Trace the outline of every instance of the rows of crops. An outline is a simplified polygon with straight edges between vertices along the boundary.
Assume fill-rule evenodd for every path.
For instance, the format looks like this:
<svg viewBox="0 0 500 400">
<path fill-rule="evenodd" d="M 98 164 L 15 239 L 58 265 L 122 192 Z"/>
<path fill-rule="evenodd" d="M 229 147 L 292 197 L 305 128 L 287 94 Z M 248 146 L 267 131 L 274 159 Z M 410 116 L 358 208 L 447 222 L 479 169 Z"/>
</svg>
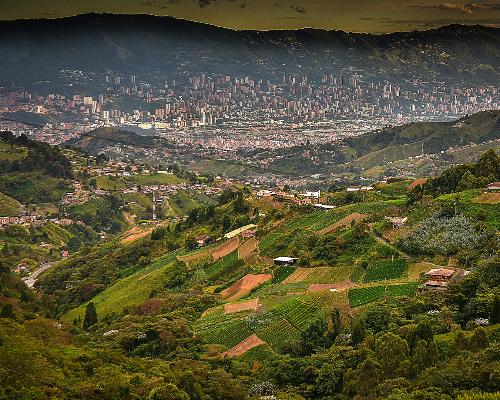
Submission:
<svg viewBox="0 0 500 400">
<path fill-rule="evenodd" d="M 319 315 L 318 308 L 312 304 L 304 302 L 296 298 L 281 304 L 274 309 L 274 311 L 288 321 L 292 325 L 299 330 L 302 330 L 308 327 L 316 318 Z"/>
<path fill-rule="evenodd" d="M 232 278 L 238 271 L 239 267 L 243 266 L 243 261 L 238 260 L 238 256 L 237 251 L 233 251 L 233 252 L 213 263 L 205 270 L 208 281 L 215 281 L 222 276 L 226 279 Z"/>
<path fill-rule="evenodd" d="M 296 269 L 296 267 L 290 266 L 280 266 L 275 269 L 275 271 L 274 275 L 271 282 L 271 283 L 276 284 L 281 282 L 294 272 Z"/>
<path fill-rule="evenodd" d="M 356 288 L 349 290 L 348 296 L 350 305 L 351 307 L 355 307 L 372 302 L 377 300 L 385 295 L 390 296 L 410 296 L 414 294 L 418 283 L 405 283 L 407 284 L 373 286 L 361 288 Z"/>
<path fill-rule="evenodd" d="M 399 278 L 407 271 L 408 265 L 407 261 L 404 259 L 396 259 L 394 260 L 387 260 L 376 262 L 370 265 L 367 270 L 363 278 L 364 282 L 373 282 Z"/>
<path fill-rule="evenodd" d="M 313 270 L 306 278 L 304 282 L 312 284 L 325 284 L 342 282 L 348 280 L 356 268 L 349 266 L 337 266 L 335 267 L 321 267 L 313 268 Z"/>
<path fill-rule="evenodd" d="M 298 342 L 300 339 L 300 331 L 298 330 L 286 320 L 276 314 L 271 316 L 272 319 L 267 323 L 256 329 L 255 332 L 257 336 L 266 342 L 276 351 L 281 351 L 288 345 L 293 342 Z"/>
<path fill-rule="evenodd" d="M 228 348 L 233 347 L 251 335 L 252 333 L 246 321 L 242 319 L 234 319 L 222 325 L 201 331 L 199 333 L 203 338 L 206 343 L 222 344 Z"/>
</svg>

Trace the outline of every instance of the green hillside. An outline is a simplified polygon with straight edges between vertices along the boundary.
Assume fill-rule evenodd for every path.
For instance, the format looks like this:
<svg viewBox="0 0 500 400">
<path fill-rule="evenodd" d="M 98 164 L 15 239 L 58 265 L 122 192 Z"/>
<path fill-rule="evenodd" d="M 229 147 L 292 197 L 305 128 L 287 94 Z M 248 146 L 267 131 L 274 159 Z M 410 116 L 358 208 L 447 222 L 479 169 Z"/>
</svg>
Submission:
<svg viewBox="0 0 500 400">
<path fill-rule="evenodd" d="M 168 200 L 173 212 L 186 218 L 166 218 L 155 224 L 143 221 L 128 225 L 123 212 L 139 214 L 152 205 L 146 194 L 115 192 L 64 208 L 68 215 L 85 223 L 62 227 L 50 222 L 38 228 L 16 226 L 0 229 L 0 366 L 17 374 L 0 374 L 0 396 L 10 399 L 209 400 L 257 400 L 270 395 L 279 400 L 431 399 L 438 400 L 494 398 L 500 389 L 497 377 L 500 330 L 499 220 L 500 200 L 497 192 L 483 189 L 487 184 L 500 180 L 499 155 L 490 150 L 474 164 L 455 166 L 409 190 L 410 180 L 395 180 L 374 185 L 374 189 L 354 196 L 340 187 L 324 194 L 324 201 L 337 206 L 327 210 L 283 200 L 259 198 L 253 189 L 242 184 L 226 187 L 215 199 L 180 190 Z M 36 292 L 26 292 L 15 267 L 22 262 L 35 268 L 38 262 L 58 260 L 60 251 L 77 242 L 71 256 L 41 273 L 35 285 Z M 430 288 L 428 270 L 441 268 L 452 269 L 453 277 L 439 291 Z M 108 236 L 97 243 L 86 239 L 86 234 L 103 231 Z M 109 178 L 97 180 L 96 185 L 109 186 L 128 182 Z M 257 227 L 232 238 L 223 235 L 244 226 Z M 274 257 L 297 257 L 295 265 L 279 265 Z M 161 177 L 153 175 L 143 182 L 154 182 Z"/>
<path fill-rule="evenodd" d="M 0 192 L 0 216 L 14 216 L 18 215 L 20 207 L 20 206 L 19 202 L 12 198 Z"/>
</svg>

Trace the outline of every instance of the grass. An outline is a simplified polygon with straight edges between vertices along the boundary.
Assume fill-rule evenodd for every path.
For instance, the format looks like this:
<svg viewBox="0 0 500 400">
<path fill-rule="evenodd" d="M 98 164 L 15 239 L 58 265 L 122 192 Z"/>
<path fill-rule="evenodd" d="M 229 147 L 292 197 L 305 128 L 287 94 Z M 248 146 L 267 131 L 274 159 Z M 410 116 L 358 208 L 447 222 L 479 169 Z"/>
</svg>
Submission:
<svg viewBox="0 0 500 400">
<path fill-rule="evenodd" d="M 95 178 L 96 180 L 96 184 L 99 189 L 106 190 L 114 190 L 125 189 L 127 186 L 122 179 L 121 179 L 111 176 L 100 175 Z"/>
<path fill-rule="evenodd" d="M 32 204 L 58 201 L 67 193 L 71 191 L 70 185 L 66 181 L 36 172 L 27 172 L 25 173 L 17 172 L 5 173 L 0 175 L 0 191 L 24 204 Z"/>
<path fill-rule="evenodd" d="M 2 193 L 0 193 L 0 216 L 17 216 L 19 213 L 20 208 L 20 204 L 14 199 Z"/>
<path fill-rule="evenodd" d="M 17 146 L 12 147 L 8 144 L 4 143 L 0 143 L 0 161 L 6 161 L 11 162 L 20 160 L 26 157 L 28 152 L 26 148 L 21 147 Z"/>
<path fill-rule="evenodd" d="M 91 300 L 96 306 L 97 313 L 101 318 L 108 314 L 115 313 L 120 313 L 123 309 L 135 307 L 140 305 L 149 298 L 151 291 L 162 286 L 164 272 L 175 263 L 175 254 L 173 253 L 158 259 L 148 267 L 119 281 L 96 296 Z M 60 318 L 70 324 L 74 319 L 79 317 L 83 320 L 86 304 L 69 311 Z"/>
<path fill-rule="evenodd" d="M 133 175 L 129 178 L 133 183 L 144 186 L 159 185 L 164 185 L 175 184 L 180 183 L 185 181 L 172 174 L 162 174 L 156 173 L 158 174 L 144 175 Z"/>
<path fill-rule="evenodd" d="M 394 261 L 388 260 L 381 261 L 373 263 L 369 266 L 363 278 L 363 282 L 373 282 L 399 278 L 407 271 L 408 265 L 407 261 L 403 259 L 395 259 Z"/>
<path fill-rule="evenodd" d="M 192 198 L 189 193 L 183 190 L 179 190 L 176 194 L 169 199 L 169 202 L 174 214 L 179 216 L 186 215 L 190 210 L 199 206 L 200 204 Z"/>
</svg>

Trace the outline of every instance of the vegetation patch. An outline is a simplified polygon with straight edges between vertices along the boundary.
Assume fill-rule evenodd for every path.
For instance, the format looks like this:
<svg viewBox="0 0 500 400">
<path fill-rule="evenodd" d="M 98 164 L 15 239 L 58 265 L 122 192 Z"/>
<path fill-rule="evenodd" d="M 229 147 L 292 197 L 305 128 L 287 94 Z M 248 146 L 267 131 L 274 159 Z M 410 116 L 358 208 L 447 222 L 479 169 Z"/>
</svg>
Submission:
<svg viewBox="0 0 500 400">
<path fill-rule="evenodd" d="M 407 270 L 408 264 L 405 259 L 397 259 L 393 260 L 386 260 L 373 263 L 369 266 L 363 278 L 364 282 L 373 282 L 386 280 L 400 278 Z"/>
</svg>

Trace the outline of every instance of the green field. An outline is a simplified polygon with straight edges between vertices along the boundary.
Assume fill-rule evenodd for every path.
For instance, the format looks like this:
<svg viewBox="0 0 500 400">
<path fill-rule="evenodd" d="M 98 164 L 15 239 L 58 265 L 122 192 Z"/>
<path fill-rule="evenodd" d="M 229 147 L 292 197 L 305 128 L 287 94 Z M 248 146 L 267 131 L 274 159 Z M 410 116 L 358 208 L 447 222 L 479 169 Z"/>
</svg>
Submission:
<svg viewBox="0 0 500 400">
<path fill-rule="evenodd" d="M 124 181 L 120 178 L 114 177 L 115 176 L 110 176 L 100 175 L 95 178 L 96 180 L 96 184 L 99 189 L 106 190 L 116 190 L 125 189 L 127 186 Z"/>
<path fill-rule="evenodd" d="M 4 143 L 0 143 L 0 161 L 6 161 L 11 162 L 23 159 L 27 154 L 28 152 L 26 148 L 16 146 L 12 147 L 8 144 Z"/>
<path fill-rule="evenodd" d="M 101 318 L 110 313 L 121 313 L 123 309 L 135 307 L 140 305 L 150 297 L 151 291 L 161 287 L 163 283 L 163 277 L 166 270 L 175 263 L 176 257 L 175 252 L 158 259 L 148 267 L 119 281 L 96 296 L 92 300 L 96 307 L 97 313 Z M 74 319 L 79 317 L 83 319 L 86 303 L 79 307 L 69 311 L 60 318 L 70 324 Z"/>
<path fill-rule="evenodd" d="M 235 278 L 242 274 L 242 271 L 244 271 L 244 265 L 242 260 L 238 260 L 238 256 L 237 249 L 226 256 L 221 258 L 212 264 L 205 270 L 207 277 L 209 281 L 215 282 L 222 279 L 226 280 L 230 280 Z"/>
<path fill-rule="evenodd" d="M 166 185 L 180 183 L 184 181 L 173 174 L 162 174 L 156 173 L 158 174 L 144 175 L 137 174 L 131 176 L 128 180 L 136 184 L 144 186 L 157 185 Z"/>
<path fill-rule="evenodd" d="M 393 261 L 389 260 L 380 261 L 373 263 L 369 266 L 363 278 L 363 282 L 373 282 L 400 278 L 407 271 L 408 265 L 407 261 L 403 259 L 397 259 Z"/>
<path fill-rule="evenodd" d="M 483 214 L 485 223 L 491 228 L 496 230 L 500 230 L 500 204 L 477 203 L 472 200 L 478 197 L 483 191 L 477 189 L 457 193 L 447 194 L 439 196 L 436 200 L 438 202 L 447 202 L 451 203 L 458 199 L 457 212 L 465 215 L 474 219 L 479 213 Z"/>
<path fill-rule="evenodd" d="M 14 199 L 2 193 L 0 193 L 0 216 L 17 216 L 19 213 L 20 208 L 20 204 Z"/>
<path fill-rule="evenodd" d="M 348 296 L 351 307 L 355 307 L 372 302 L 377 300 L 385 295 L 390 296 L 410 296 L 414 294 L 418 283 L 405 283 L 407 284 L 393 285 L 372 286 L 361 288 L 355 288 L 349 290 Z"/>
</svg>

